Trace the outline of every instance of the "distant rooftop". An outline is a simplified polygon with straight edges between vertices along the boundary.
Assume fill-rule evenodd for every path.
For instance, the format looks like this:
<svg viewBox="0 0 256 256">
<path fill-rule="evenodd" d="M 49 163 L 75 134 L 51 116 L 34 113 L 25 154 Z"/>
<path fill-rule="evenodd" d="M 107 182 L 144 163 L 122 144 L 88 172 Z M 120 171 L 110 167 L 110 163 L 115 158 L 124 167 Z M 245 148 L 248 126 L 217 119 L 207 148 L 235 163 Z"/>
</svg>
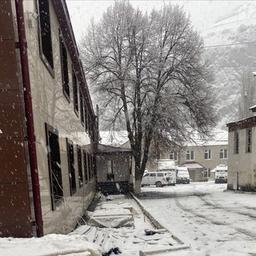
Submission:
<svg viewBox="0 0 256 256">
<path fill-rule="evenodd" d="M 226 131 L 219 129 L 214 129 L 209 137 L 206 138 L 202 138 L 198 133 L 194 133 L 192 136 L 192 140 L 185 143 L 185 146 L 200 146 L 221 145 L 227 145 L 228 143 L 228 131 Z M 119 131 L 100 131 L 100 135 L 101 139 L 100 143 L 102 144 L 116 146 L 120 146 L 127 142 L 128 138 L 127 131 L 123 130 Z"/>
<path fill-rule="evenodd" d="M 112 146 L 108 145 L 98 144 L 98 146 L 97 153 L 99 154 L 116 153 L 131 153 L 131 149 L 120 147 Z"/>
<path fill-rule="evenodd" d="M 203 138 L 197 133 L 194 134 L 192 140 L 189 142 L 184 144 L 187 146 L 201 146 L 220 145 L 227 145 L 228 143 L 228 131 L 225 131 L 220 129 L 216 129 L 214 130 L 213 130 L 210 136 L 206 138 Z"/>
<path fill-rule="evenodd" d="M 119 131 L 100 131 L 100 136 L 101 140 L 100 143 L 106 145 L 119 146 L 123 144 L 128 141 L 128 137 L 127 132 L 126 130 L 123 130 Z"/>
</svg>

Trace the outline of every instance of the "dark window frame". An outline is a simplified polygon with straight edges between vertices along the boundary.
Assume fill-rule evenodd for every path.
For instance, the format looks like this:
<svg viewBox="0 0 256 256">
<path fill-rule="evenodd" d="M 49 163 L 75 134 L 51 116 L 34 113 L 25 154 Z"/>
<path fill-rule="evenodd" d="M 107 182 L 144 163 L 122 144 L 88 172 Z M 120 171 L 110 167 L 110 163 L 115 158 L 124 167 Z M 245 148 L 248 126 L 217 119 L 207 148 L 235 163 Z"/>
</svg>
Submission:
<svg viewBox="0 0 256 256">
<path fill-rule="evenodd" d="M 60 153 L 59 140 L 58 131 L 48 124 L 46 122 L 45 125 L 46 142 L 47 150 L 47 155 L 48 163 L 50 192 L 51 196 L 51 206 L 53 211 L 55 210 L 57 206 L 61 204 L 63 201 L 64 194 L 63 193 L 63 183 L 62 179 L 61 160 Z M 59 160 L 55 166 L 56 171 L 57 170 L 59 169 L 59 173 L 53 173 L 53 160 L 51 155 L 52 149 L 50 148 L 51 146 L 50 137 L 50 133 L 54 136 L 58 137 L 57 138 L 57 150 L 59 153 L 53 155 L 58 158 L 59 158 Z M 54 179 L 56 179 L 56 185 L 60 187 L 60 191 L 56 191 L 60 194 L 55 194 L 54 183 Z M 57 200 L 56 197 L 60 197 Z"/>
<path fill-rule="evenodd" d="M 212 158 L 212 156 L 211 149 L 205 149 L 204 152 L 204 159 L 207 160 L 211 160 Z"/>
<path fill-rule="evenodd" d="M 239 154 L 239 132 L 240 131 L 236 130 L 234 132 L 234 154 Z"/>
<path fill-rule="evenodd" d="M 84 160 L 83 164 L 84 170 L 85 184 L 87 184 L 89 180 L 88 173 L 88 164 L 87 153 L 84 149 L 83 151 L 83 162 Z"/>
<path fill-rule="evenodd" d="M 185 156 L 186 161 L 191 161 L 195 160 L 195 157 L 194 150 L 186 150 L 186 158 Z"/>
<path fill-rule="evenodd" d="M 220 151 L 220 159 L 228 159 L 228 150 L 224 148 L 221 148 Z"/>
<path fill-rule="evenodd" d="M 73 93 L 73 97 L 74 111 L 78 118 L 79 116 L 79 89 L 76 73 L 73 67 L 72 72 L 72 77 Z"/>
<path fill-rule="evenodd" d="M 71 93 L 70 87 L 69 74 L 69 70 L 68 51 L 63 38 L 61 31 L 59 31 L 59 39 L 60 57 L 61 74 L 62 80 L 62 87 L 63 93 L 68 102 L 70 103 L 70 91 Z"/>
<path fill-rule="evenodd" d="M 246 131 L 246 153 L 252 153 L 252 128 L 247 128 Z"/>
<path fill-rule="evenodd" d="M 80 118 L 82 126 L 85 126 L 85 124 L 84 121 L 85 123 L 84 117 L 85 119 L 84 112 L 84 100 L 83 95 L 80 89 L 80 95 L 79 99 L 80 103 Z"/>
<path fill-rule="evenodd" d="M 175 151 L 171 151 L 173 152 L 170 152 L 169 156 L 170 160 L 178 161 L 176 160 L 178 160 L 178 153 Z M 171 156 L 172 156 L 172 157 L 171 158 Z"/>
<path fill-rule="evenodd" d="M 82 165 L 83 164 L 82 161 L 82 153 L 81 146 L 77 145 L 77 158 L 78 174 L 78 179 L 79 187 L 82 187 L 84 182 L 83 172 Z"/>
<path fill-rule="evenodd" d="M 67 152 L 68 166 L 69 182 L 70 190 L 70 194 L 71 196 L 75 194 L 77 190 L 76 183 L 75 164 L 74 149 L 73 142 L 67 138 L 66 139 L 66 146 Z M 72 156 L 71 154 L 72 152 Z"/>
<path fill-rule="evenodd" d="M 39 48 L 39 52 L 40 58 L 44 64 L 46 68 L 52 77 L 54 78 L 55 74 L 54 73 L 54 62 L 53 51 L 52 42 L 51 25 L 50 4 L 49 0 L 38 0 L 36 2 L 36 9 L 38 16 L 38 32 Z M 47 48 L 47 45 L 45 45 L 47 38 L 44 41 L 42 31 L 44 30 L 42 26 L 42 24 L 46 24 L 48 23 L 49 28 L 50 32 L 48 37 L 49 43 L 48 41 L 48 46 L 49 56 L 47 56 L 47 50 L 44 48 Z M 42 21 L 42 13 L 43 13 L 41 8 L 42 4 L 45 1 L 46 4 L 47 2 L 48 8 L 48 20 L 46 20 Z"/>
</svg>

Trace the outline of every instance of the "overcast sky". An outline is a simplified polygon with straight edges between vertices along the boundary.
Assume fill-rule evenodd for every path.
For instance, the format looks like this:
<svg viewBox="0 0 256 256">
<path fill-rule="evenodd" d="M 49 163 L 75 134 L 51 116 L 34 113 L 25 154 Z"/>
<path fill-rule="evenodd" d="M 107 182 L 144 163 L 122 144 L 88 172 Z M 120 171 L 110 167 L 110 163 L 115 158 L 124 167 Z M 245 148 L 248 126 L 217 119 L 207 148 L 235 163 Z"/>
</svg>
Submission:
<svg viewBox="0 0 256 256">
<path fill-rule="evenodd" d="M 159 0 L 158 1 L 130 0 L 131 4 L 145 11 L 149 11 L 153 8 L 159 8 L 165 3 L 169 2 L 182 5 L 189 14 L 192 22 L 195 28 L 200 32 L 205 33 L 213 26 L 215 22 L 222 18 L 227 16 L 241 6 L 250 3 L 256 4 L 256 0 L 254 1 L 231 0 L 227 1 L 219 0 L 181 0 L 177 1 Z M 89 25 L 92 18 L 96 21 L 99 20 L 103 12 L 115 1 L 109 0 L 93 0 L 95 1 L 87 0 L 67 0 L 69 10 L 72 23 L 76 38 L 79 41 Z"/>
</svg>

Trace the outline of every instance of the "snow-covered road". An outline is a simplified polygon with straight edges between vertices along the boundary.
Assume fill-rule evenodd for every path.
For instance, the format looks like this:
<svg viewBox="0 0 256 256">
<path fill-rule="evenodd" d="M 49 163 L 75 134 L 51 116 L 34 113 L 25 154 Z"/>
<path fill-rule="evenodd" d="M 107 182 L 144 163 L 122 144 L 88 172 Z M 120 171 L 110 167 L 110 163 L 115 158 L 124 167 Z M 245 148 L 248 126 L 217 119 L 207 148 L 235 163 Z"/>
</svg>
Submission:
<svg viewBox="0 0 256 256">
<path fill-rule="evenodd" d="M 226 255 L 234 256 L 239 255 L 256 255 L 256 194 L 245 193 L 225 192 L 226 184 L 216 184 L 211 181 L 206 183 L 194 183 L 183 185 L 181 184 L 174 187 L 165 187 L 161 188 L 149 187 L 142 189 L 143 195 L 140 199 L 146 208 L 156 219 L 173 233 L 183 239 L 185 243 L 192 245 L 190 250 L 177 253 L 177 255 Z"/>
</svg>

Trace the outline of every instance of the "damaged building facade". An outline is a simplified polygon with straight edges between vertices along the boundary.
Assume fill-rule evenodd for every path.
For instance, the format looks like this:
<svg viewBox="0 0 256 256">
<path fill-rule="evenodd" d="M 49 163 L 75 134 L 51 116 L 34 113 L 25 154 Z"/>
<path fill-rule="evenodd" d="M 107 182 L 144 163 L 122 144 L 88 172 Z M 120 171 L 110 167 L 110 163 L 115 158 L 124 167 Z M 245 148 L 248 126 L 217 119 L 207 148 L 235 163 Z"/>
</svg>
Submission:
<svg viewBox="0 0 256 256">
<path fill-rule="evenodd" d="M 96 185 L 95 170 L 95 157 L 94 153 L 97 146 L 97 118 L 94 112 L 89 92 L 79 56 L 65 0 L 42 0 L 38 1 L 6 0 L 0 2 L 0 57 L 1 61 L 0 78 L 0 193 L 0 235 L 18 237 L 41 236 L 48 233 L 66 233 L 73 229 L 77 221 L 94 197 Z"/>
</svg>

